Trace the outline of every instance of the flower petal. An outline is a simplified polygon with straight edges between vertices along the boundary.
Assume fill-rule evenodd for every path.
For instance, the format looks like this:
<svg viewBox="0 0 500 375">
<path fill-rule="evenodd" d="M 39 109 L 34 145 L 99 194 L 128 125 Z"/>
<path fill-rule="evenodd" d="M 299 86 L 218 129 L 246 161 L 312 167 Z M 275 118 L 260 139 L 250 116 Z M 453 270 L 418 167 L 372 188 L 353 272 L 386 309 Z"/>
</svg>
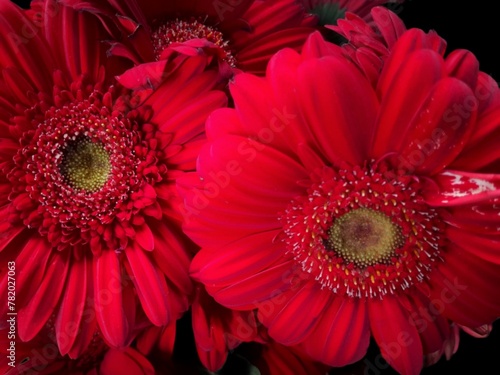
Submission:
<svg viewBox="0 0 500 375">
<path fill-rule="evenodd" d="M 128 347 L 121 350 L 111 349 L 106 353 L 99 367 L 99 374 L 106 375 L 122 374 L 139 375 L 155 375 L 156 371 L 150 362 L 143 355 L 132 348 Z"/>
<path fill-rule="evenodd" d="M 401 139 L 401 159 L 407 162 L 406 168 L 410 169 L 410 173 L 431 175 L 440 171 L 456 158 L 464 147 L 466 142 L 474 128 L 476 116 L 477 102 L 471 89 L 463 82 L 453 78 L 444 78 L 434 86 L 404 133 L 399 135 Z"/>
<path fill-rule="evenodd" d="M 370 300 L 368 304 L 368 310 L 371 329 L 373 336 L 381 350 L 381 353 L 385 360 L 397 371 L 401 374 L 413 374 L 418 375 L 423 367 L 423 349 L 417 329 L 409 320 L 408 314 L 400 304 L 397 299 L 391 296 L 387 296 L 381 300 Z"/>
<path fill-rule="evenodd" d="M 305 61 L 298 69 L 296 96 L 301 103 L 302 117 L 307 127 L 311 128 L 316 142 L 320 147 L 321 152 L 332 162 L 344 161 L 354 165 L 363 163 L 367 158 L 367 149 L 372 136 L 373 125 L 378 108 L 378 101 L 370 84 L 360 72 L 343 58 L 329 56 L 324 58 Z"/>
<path fill-rule="evenodd" d="M 70 267 L 69 252 L 53 252 L 45 271 L 44 276 L 35 295 L 31 299 L 28 304 L 19 310 L 18 318 L 19 328 L 19 337 L 24 341 L 28 341 L 34 338 L 38 334 L 54 311 L 59 300 L 66 283 L 66 277 Z"/>
<path fill-rule="evenodd" d="M 222 246 L 213 251 L 207 250 L 201 250 L 194 258 L 190 268 L 192 276 L 207 284 L 227 285 L 250 276 L 264 270 L 284 256 L 285 248 L 279 243 L 275 243 L 274 239 L 279 232 L 277 231 L 270 231 L 255 234 L 235 241 L 225 246 Z M 257 251 L 265 247 L 267 251 Z"/>
<path fill-rule="evenodd" d="M 438 271 L 431 279 L 434 286 L 431 291 L 431 300 L 442 301 L 439 307 L 443 314 L 458 324 L 470 327 L 478 327 L 484 324 L 490 324 L 496 319 L 500 310 L 500 296 L 497 286 L 500 282 L 500 266 L 486 261 L 462 249 L 459 244 L 453 244 L 448 247 L 447 253 L 443 254 L 444 261 L 437 266 Z"/>
<path fill-rule="evenodd" d="M 279 298 L 279 294 L 289 289 L 292 282 L 294 274 L 294 260 L 285 260 L 275 265 L 231 285 L 222 288 L 206 285 L 208 291 L 214 298 L 218 302 L 224 306 L 234 309 L 241 310 L 256 309 L 254 308 L 264 309 L 269 305 L 273 304 L 273 298 Z"/>
<path fill-rule="evenodd" d="M 133 281 L 144 311 L 153 324 L 158 326 L 167 325 L 169 319 L 168 302 L 167 297 L 168 291 L 167 286 L 163 275 L 159 273 L 157 269 L 149 257 L 139 246 L 126 247 L 125 252 L 130 268 L 132 280 Z"/>
<path fill-rule="evenodd" d="M 199 179 L 194 175 L 179 178 L 178 184 L 185 199 L 186 214 L 185 231 L 193 240 L 206 246 L 213 242 L 220 247 L 220 233 L 217 229 L 221 223 L 225 227 L 224 239 L 226 243 L 241 238 L 258 231 L 270 231 L 281 227 L 278 221 L 278 215 L 296 195 L 301 193 L 302 189 L 296 183 L 301 180 L 306 179 L 308 175 L 304 168 L 294 159 L 268 145 L 244 137 L 224 136 L 210 143 L 201 151 L 198 162 Z"/>
<path fill-rule="evenodd" d="M 114 347 L 124 347 L 128 341 L 129 331 L 129 326 L 123 306 L 123 298 L 122 293 L 123 289 L 121 268 L 117 253 L 107 250 L 102 252 L 100 256 L 94 258 L 94 284 L 95 288 L 94 292 L 96 315 L 102 333 L 105 339 Z"/>
<path fill-rule="evenodd" d="M 55 326 L 56 336 L 59 350 L 62 355 L 66 355 L 72 347 L 78 335 L 78 329 L 74 329 L 80 325 L 85 305 L 85 299 L 87 295 L 87 284 L 89 283 L 88 276 L 87 267 L 89 267 L 87 258 L 79 261 L 74 260 L 71 264 L 69 273 L 59 311 L 56 319 Z"/>
<path fill-rule="evenodd" d="M 426 203 L 432 206 L 447 206 L 470 205 L 476 203 L 485 202 L 491 199 L 500 197 L 500 175 L 496 174 L 484 174 L 470 173 L 458 171 L 445 171 L 433 177 L 435 185 L 428 184 L 429 188 L 425 193 L 425 199 Z"/>
<path fill-rule="evenodd" d="M 284 302 L 282 307 L 276 304 L 275 312 L 271 317 L 267 317 L 264 322 L 268 329 L 269 335 L 278 342 L 287 345 L 293 345 L 302 341 L 315 327 L 320 320 L 322 315 L 326 313 L 325 308 L 333 294 L 328 290 L 322 290 L 320 284 L 313 280 L 307 283 L 292 296 Z M 299 319 L 296 317 L 302 311 L 307 311 L 307 315 Z"/>
<path fill-rule="evenodd" d="M 397 71 L 392 73 L 391 81 L 387 83 L 387 87 L 380 89 L 381 103 L 380 113 L 377 122 L 377 127 L 373 142 L 373 157 L 381 157 L 390 152 L 399 150 L 402 146 L 404 137 L 410 129 L 413 119 L 420 115 L 420 109 L 433 87 L 444 75 L 443 58 L 432 50 L 418 50 L 403 58 L 395 68 Z"/>
<path fill-rule="evenodd" d="M 495 264 L 500 265 L 500 252 L 497 250 L 500 249 L 500 236 L 497 234 L 493 235 L 479 234 L 470 232 L 466 230 L 457 228 L 449 225 L 446 230 L 446 237 L 452 242 L 460 246 L 464 250 L 488 262 Z"/>
<path fill-rule="evenodd" d="M 306 352 L 314 359 L 335 367 L 348 365 L 360 360 L 366 353 L 370 339 L 370 334 L 366 306 L 364 301 L 352 299 L 346 299 L 338 297 L 333 299 L 323 312 L 320 322 L 317 323 L 314 330 L 303 343 Z"/>
</svg>

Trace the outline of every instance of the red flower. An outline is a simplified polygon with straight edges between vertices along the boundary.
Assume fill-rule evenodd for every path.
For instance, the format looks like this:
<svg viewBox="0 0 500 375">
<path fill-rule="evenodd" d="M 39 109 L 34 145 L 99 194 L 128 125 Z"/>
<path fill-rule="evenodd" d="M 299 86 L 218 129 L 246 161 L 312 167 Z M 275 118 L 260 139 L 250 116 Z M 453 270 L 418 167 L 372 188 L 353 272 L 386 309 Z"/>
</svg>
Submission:
<svg viewBox="0 0 500 375">
<path fill-rule="evenodd" d="M 68 355 L 62 356 L 59 352 L 57 342 L 49 340 L 54 336 L 53 327 L 46 326 L 34 339 L 28 342 L 17 342 L 12 346 L 14 355 L 10 358 L 4 354 L 0 360 L 0 369 L 2 374 L 9 375 L 36 374 L 45 375 L 53 374 L 68 375 L 113 375 L 120 374 L 143 375 L 155 375 L 155 370 L 144 354 L 135 347 L 129 347 L 121 349 L 115 349 L 107 347 L 98 330 L 92 334 L 92 339 L 88 347 L 77 359 L 73 359 Z M 2 336 L 0 342 L 3 348 L 10 348 L 11 343 L 7 339 L 7 332 L 1 330 Z"/>
<path fill-rule="evenodd" d="M 208 144 L 201 151 L 196 172 L 177 181 L 186 201 L 186 231 L 202 248 L 191 264 L 192 275 L 203 284 L 218 303 L 236 310 L 258 309 L 258 316 L 274 340 L 285 345 L 300 345 L 309 356 L 331 366 L 343 366 L 363 358 L 372 336 L 378 344 L 385 359 L 401 374 L 418 374 L 424 365 L 436 362 L 444 353 L 448 358 L 457 347 L 457 325 L 479 334 L 488 333 L 488 325 L 500 315 L 500 246 L 498 206 L 500 202 L 499 148 L 493 148 L 492 138 L 499 136 L 500 97 L 498 87 L 491 78 L 478 70 L 478 62 L 470 52 L 456 50 L 444 58 L 432 37 L 416 29 L 405 32 L 391 48 L 375 88 L 361 71 L 339 51 L 340 47 L 323 42 L 316 33 L 306 44 L 301 55 L 291 50 L 280 51 L 270 62 L 265 79 L 241 73 L 230 86 L 236 108 L 216 110 L 207 121 Z"/>
<path fill-rule="evenodd" d="M 313 17 L 306 15 L 302 7 L 293 0 L 240 0 L 236 1 L 222 0 L 196 0 L 163 2 L 151 1 L 118 0 L 105 2 L 97 1 L 84 2 L 69 0 L 63 1 L 76 8 L 89 11 L 99 16 L 120 42 L 113 43 L 111 53 L 126 57 L 136 64 L 166 59 L 175 51 L 190 55 L 197 55 L 202 51 L 209 55 L 217 57 L 224 66 L 263 75 L 268 61 L 273 54 L 284 47 L 300 49 L 306 38 L 312 31 L 316 21 Z"/>
<path fill-rule="evenodd" d="M 395 3 L 402 2 L 402 0 L 301 0 L 308 12 L 317 16 L 319 20 L 319 24 L 323 26 L 328 25 L 336 25 L 339 20 L 343 19 L 346 15 L 346 13 L 352 13 L 368 22 L 374 21 L 370 12 L 373 7 L 390 3 Z"/>
<path fill-rule="evenodd" d="M 362 69 L 363 73 L 371 80 L 375 87 L 377 84 L 379 75 L 385 60 L 388 56 L 392 47 L 401 36 L 406 31 L 406 27 L 400 18 L 390 11 L 383 7 L 374 7 L 369 14 L 374 21 L 369 23 L 353 13 L 347 13 L 345 19 L 339 20 L 338 25 L 326 27 L 336 32 L 349 42 L 342 45 L 343 52 Z M 446 47 L 446 43 L 434 31 L 430 31 L 425 42 L 433 48 L 443 54 Z"/>
<path fill-rule="evenodd" d="M 233 350 L 243 342 L 258 341 L 262 341 L 259 337 L 259 325 L 253 311 L 236 311 L 228 309 L 218 304 L 206 292 L 203 286 L 199 285 L 196 289 L 195 299 L 191 307 L 192 313 L 192 323 L 197 353 L 203 365 L 209 370 L 215 372 L 221 369 L 225 362 L 229 351 Z"/>
<path fill-rule="evenodd" d="M 214 90 L 218 80 L 218 73 L 206 69 L 206 58 L 177 59 L 166 64 L 162 79 L 155 89 L 127 90 L 113 83 L 116 61 L 107 57 L 101 41 L 105 33 L 94 17 L 61 5 L 54 1 L 36 2 L 28 17 L 8 0 L 0 3 L 0 67 L 3 78 L 0 88 L 0 235 L 1 263 L 15 262 L 17 288 L 15 306 L 18 316 L 18 334 L 23 341 L 29 341 L 38 334 L 51 315 L 55 314 L 56 336 L 61 353 L 76 357 L 85 350 L 96 319 L 104 338 L 111 346 L 122 347 L 130 342 L 132 328 L 139 315 L 144 313 L 154 325 L 162 326 L 174 321 L 187 309 L 192 283 L 187 272 L 190 261 L 189 249 L 192 245 L 180 230 L 181 214 L 178 209 L 181 203 L 174 184 L 177 177 L 195 168 L 195 158 L 204 139 L 204 122 L 211 110 L 225 105 L 227 98 L 223 92 Z M 2 268 L 0 284 L 6 291 L 9 271 Z M 6 313 L 7 305 L 2 303 L 1 312 Z"/>
</svg>

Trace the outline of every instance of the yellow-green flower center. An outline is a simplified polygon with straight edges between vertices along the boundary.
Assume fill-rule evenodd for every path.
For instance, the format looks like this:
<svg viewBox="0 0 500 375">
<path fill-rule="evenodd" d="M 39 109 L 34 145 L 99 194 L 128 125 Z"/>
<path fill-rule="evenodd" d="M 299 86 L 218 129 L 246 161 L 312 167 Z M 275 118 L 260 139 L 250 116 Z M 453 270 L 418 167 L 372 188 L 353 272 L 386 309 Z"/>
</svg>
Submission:
<svg viewBox="0 0 500 375">
<path fill-rule="evenodd" d="M 88 137 L 80 137 L 73 141 L 67 143 L 64 153 L 60 168 L 62 174 L 73 188 L 83 190 L 90 192 L 94 192 L 102 188 L 107 181 L 111 170 L 111 164 L 109 155 L 102 143 L 98 142 L 92 142 Z"/>
<path fill-rule="evenodd" d="M 404 244 L 404 239 L 400 227 L 392 222 L 390 218 L 383 213 L 370 209 L 364 208 L 360 208 L 351 211 L 336 219 L 328 232 L 328 243 L 331 249 L 348 262 L 352 262 L 359 267 L 365 267 L 379 263 L 383 263 L 388 262 L 398 248 Z"/>
</svg>

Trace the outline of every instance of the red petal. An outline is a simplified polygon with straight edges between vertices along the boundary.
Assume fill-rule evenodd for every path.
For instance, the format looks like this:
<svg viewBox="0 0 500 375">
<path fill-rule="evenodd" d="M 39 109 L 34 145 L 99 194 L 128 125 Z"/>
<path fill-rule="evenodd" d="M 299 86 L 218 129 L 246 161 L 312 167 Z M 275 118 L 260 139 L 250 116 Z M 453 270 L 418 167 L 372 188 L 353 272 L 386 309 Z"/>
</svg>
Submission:
<svg viewBox="0 0 500 375">
<path fill-rule="evenodd" d="M 221 245 L 220 227 L 224 225 L 224 242 L 235 240 L 259 231 L 269 231 L 281 227 L 278 221 L 278 212 L 282 211 L 296 195 L 302 194 L 303 189 L 296 184 L 297 181 L 307 179 L 308 173 L 295 159 L 269 146 L 245 137 L 225 136 L 207 145 L 200 153 L 198 164 L 198 173 L 203 180 L 197 179 L 195 175 L 189 175 L 177 180 L 185 199 L 185 230 L 194 241 L 205 246 L 212 244 Z"/>
<path fill-rule="evenodd" d="M 229 322 L 227 320 L 231 318 L 231 314 L 229 310 L 225 309 L 221 306 L 216 306 L 216 303 L 202 305 L 200 298 L 198 296 L 193 303 L 192 308 L 192 323 L 196 346 L 199 357 L 205 367 L 214 372 L 218 371 L 225 363 L 228 353 L 228 348 L 225 335 L 227 334 L 224 324 Z"/>
<path fill-rule="evenodd" d="M 322 316 L 325 312 L 325 307 L 332 296 L 331 291 L 327 290 L 322 290 L 320 284 L 313 280 L 307 283 L 285 302 L 282 308 L 277 304 L 275 310 L 279 310 L 272 314 L 272 317 L 266 319 L 265 323 L 268 328 L 268 332 L 271 337 L 277 341 L 285 345 L 293 345 L 298 343 L 304 339 L 315 327 Z M 299 319 L 297 317 L 302 311 L 307 311 L 307 315 Z"/>
<path fill-rule="evenodd" d="M 144 311 L 152 323 L 158 326 L 166 325 L 169 320 L 168 302 L 167 297 L 168 291 L 164 276 L 160 274 L 146 253 L 136 245 L 133 247 L 127 247 L 125 251 L 131 271 L 131 275 Z"/>
<path fill-rule="evenodd" d="M 475 125 L 477 103 L 471 90 L 465 83 L 453 78 L 446 78 L 441 80 L 434 86 L 407 129 L 404 133 L 398 135 L 401 139 L 401 159 L 407 163 L 406 167 L 410 173 L 427 174 L 433 174 L 440 171 L 456 158 L 463 148 Z"/>
<path fill-rule="evenodd" d="M 90 263 L 86 268 L 87 273 L 86 277 L 87 283 L 85 301 L 83 312 L 78 331 L 77 338 L 75 339 L 72 347 L 68 354 L 69 358 L 75 359 L 79 357 L 87 350 L 88 346 L 94 337 L 96 330 L 98 330 L 96 316 L 94 297 L 94 289 L 93 268 Z M 88 262 L 92 262 L 94 261 L 89 259 Z"/>
<path fill-rule="evenodd" d="M 438 361 L 444 352 L 447 345 L 453 341 L 454 335 L 447 318 L 443 316 L 441 311 L 435 309 L 435 301 L 429 299 L 416 291 L 408 295 L 409 300 L 412 304 L 409 311 L 410 315 L 409 318 L 412 325 L 416 327 L 421 339 L 423 348 L 423 352 L 426 359 L 426 365 L 430 365 Z"/>
<path fill-rule="evenodd" d="M 34 296 L 43 280 L 47 265 L 48 260 L 53 251 L 47 241 L 43 238 L 28 232 L 24 232 L 24 235 L 29 236 L 25 245 L 18 247 L 22 250 L 16 259 L 16 267 L 24 272 L 18 273 L 16 280 L 18 287 L 16 293 L 18 302 L 27 301 L 31 300 Z M 15 242 L 11 244 L 22 245 Z M 5 274 L 5 281 L 7 278 L 7 274 Z"/>
<path fill-rule="evenodd" d="M 102 252 L 100 256 L 94 258 L 94 270 L 95 302 L 96 316 L 104 338 L 114 347 L 123 347 L 127 344 L 129 332 L 129 325 L 123 307 L 123 300 L 122 291 L 123 287 L 120 263 L 117 254 L 113 251 L 107 250 Z"/>
<path fill-rule="evenodd" d="M 45 271 L 43 279 L 36 293 L 31 299 L 28 304 L 19 311 L 19 336 L 24 341 L 28 341 L 34 338 L 43 327 L 49 318 L 53 314 L 66 282 L 66 276 L 70 267 L 69 252 L 53 252 Z"/>
<path fill-rule="evenodd" d="M 265 74 L 267 64 L 274 54 L 285 48 L 290 48 L 298 50 L 303 46 L 304 42 L 313 30 L 311 27 L 296 27 L 289 29 L 275 31 L 271 34 L 264 36 L 254 43 L 247 45 L 241 49 L 237 56 L 239 68 L 246 72 L 261 76 Z"/>
<path fill-rule="evenodd" d="M 64 294 L 56 321 L 55 326 L 57 341 L 59 349 L 62 355 L 67 354 L 73 345 L 78 334 L 78 329 L 81 321 L 87 293 L 87 285 L 89 281 L 87 278 L 87 267 L 91 267 L 87 263 L 87 258 L 81 260 L 72 262 L 68 277 Z"/>
<path fill-rule="evenodd" d="M 99 68 L 103 61 L 105 55 L 104 45 L 100 42 L 108 37 L 99 23 L 98 18 L 86 12 L 77 11 L 69 7 L 59 4 L 55 1 L 47 1 L 43 3 L 43 9 L 41 10 L 47 19 L 43 20 L 43 32 L 50 46 L 49 48 L 58 63 L 59 67 L 65 67 L 74 81 L 78 80 L 83 73 L 93 82 L 99 82 Z M 51 22 L 47 22 L 49 18 Z"/>
<path fill-rule="evenodd" d="M 165 275 L 169 281 L 173 283 L 180 292 L 186 295 L 191 295 L 193 285 L 188 273 L 188 270 L 191 259 L 187 252 L 186 242 L 181 240 L 183 236 L 177 233 L 167 226 L 166 222 L 160 222 L 151 229 L 153 229 L 157 244 L 156 249 L 152 253 L 155 263 Z"/>
<path fill-rule="evenodd" d="M 419 29 L 410 29 L 401 36 L 394 45 L 386 62 L 382 73 L 379 82 L 378 90 L 380 97 L 383 97 L 392 90 L 391 86 L 397 82 L 397 76 L 400 76 L 403 69 L 406 64 L 402 65 L 402 62 L 408 61 L 410 55 L 417 51 L 428 53 L 433 56 L 433 51 L 440 55 L 443 55 L 446 43 L 433 32 L 427 34 Z M 419 74 L 409 71 L 405 78 L 419 76 L 421 73 L 425 83 L 424 87 L 428 87 L 428 79 L 440 70 L 436 71 L 433 67 L 427 66 L 431 70 L 427 72 L 424 68 Z M 416 89 L 420 96 L 422 94 L 422 90 L 416 83 L 412 88 Z M 420 50 L 431 50 L 425 52 Z M 417 52 L 416 56 L 421 55 Z M 440 75 L 444 74 L 443 70 Z"/>
<path fill-rule="evenodd" d="M 340 56 L 343 54 L 342 49 L 338 46 L 332 43 L 326 42 L 319 31 L 315 31 L 308 37 L 304 45 L 302 50 L 301 55 L 303 59 L 320 58 L 326 56 Z M 279 53 L 284 53 L 284 51 L 280 51 Z"/>
<path fill-rule="evenodd" d="M 487 324 L 477 327 L 471 328 L 464 326 L 460 326 L 460 328 L 470 335 L 476 338 L 484 338 L 488 337 L 492 330 L 493 329 L 492 324 Z"/>
<path fill-rule="evenodd" d="M 445 64 L 447 75 L 453 77 L 457 78 L 465 83 L 473 90 L 475 89 L 477 83 L 479 71 L 479 63 L 475 56 L 469 51 L 465 50 L 454 50 L 446 57 Z"/>
<path fill-rule="evenodd" d="M 478 119 L 474 130 L 463 151 L 453 163 L 452 165 L 454 169 L 472 171 L 476 171 L 481 170 L 496 162 L 500 161 L 500 149 L 498 146 L 498 140 L 500 136 L 500 128 L 498 125 L 498 120 L 500 117 L 500 99 L 488 109 L 485 113 L 481 113 Z M 497 171 L 494 168 L 490 171 Z"/>
<path fill-rule="evenodd" d="M 473 205 L 451 207 L 441 213 L 442 219 L 452 226 L 482 235 L 497 235 L 500 229 L 500 200 L 498 197 L 497 199 L 487 200 L 483 202 Z"/>
<path fill-rule="evenodd" d="M 227 285 L 255 274 L 269 267 L 283 256 L 285 250 L 281 244 L 272 242 L 274 238 L 278 233 L 278 231 L 270 231 L 248 236 L 224 246 L 219 247 L 215 251 L 201 250 L 194 258 L 190 268 L 192 276 L 207 284 Z M 259 251 L 259 249 L 265 249 L 265 251 Z"/>
<path fill-rule="evenodd" d="M 130 347 L 129 347 L 122 350 L 110 349 L 105 355 L 99 367 L 99 374 L 104 375 L 114 375 L 118 374 L 137 375 L 155 375 L 156 373 L 154 368 L 150 362 L 143 355 Z"/>
<path fill-rule="evenodd" d="M 420 109 L 436 82 L 444 76 L 443 58 L 435 52 L 430 50 L 419 50 L 408 55 L 395 66 L 396 71 L 390 73 L 386 72 L 386 76 L 391 76 L 389 81 L 384 82 L 385 86 L 379 90 L 382 99 L 376 132 L 373 142 L 373 157 L 381 157 L 387 153 L 400 150 L 404 137 L 410 129 L 413 119 L 420 115 Z"/>
<path fill-rule="evenodd" d="M 447 206 L 470 205 L 475 203 L 486 202 L 491 199 L 500 197 L 500 175 L 494 174 L 484 174 L 470 173 L 458 171 L 445 171 L 433 177 L 435 184 L 434 186 L 429 184 L 429 188 L 425 193 L 425 197 L 426 203 L 432 206 Z"/>
<path fill-rule="evenodd" d="M 320 322 L 318 322 L 314 330 L 303 344 L 306 351 L 312 358 L 332 366 L 345 366 L 361 359 L 366 353 L 370 339 L 370 333 L 365 301 L 338 297 L 333 299 L 324 311 Z"/>
<path fill-rule="evenodd" d="M 166 59 L 161 61 L 140 64 L 136 67 L 130 69 L 116 78 L 118 82 L 127 88 L 132 89 L 153 89 L 158 87 L 162 82 L 165 77 L 165 70 L 167 63 Z"/>
<path fill-rule="evenodd" d="M 434 285 L 430 299 L 441 302 L 438 306 L 445 316 L 462 325 L 474 327 L 492 323 L 500 314 L 500 294 L 497 286 L 500 282 L 500 266 L 483 260 L 463 250 L 455 244 L 449 246 L 447 252 L 443 254 L 444 262 L 438 265 L 438 270 L 431 280 Z"/>
<path fill-rule="evenodd" d="M 300 278 L 300 270 L 298 275 L 294 275 L 294 271 L 295 261 L 285 261 L 256 274 L 231 285 L 221 289 L 216 286 L 206 285 L 208 291 L 214 298 L 218 302 L 227 307 L 240 310 L 245 310 L 258 308 L 265 309 L 269 304 L 273 304 L 273 298 L 279 298 L 280 294 L 289 289 L 296 278 Z"/>
<path fill-rule="evenodd" d="M 376 6 L 370 12 L 382 35 L 388 47 L 391 48 L 396 42 L 405 32 L 406 28 L 403 22 L 396 14 L 384 7 L 380 6 Z"/>
<path fill-rule="evenodd" d="M 51 81 L 51 74 L 53 69 L 52 58 L 46 43 L 43 38 L 37 26 L 23 14 L 22 10 L 12 2 L 6 1 L 0 3 L 0 23 L 1 27 L 0 38 L 0 45 L 2 45 L 2 49 L 0 53 L 0 65 L 2 68 L 7 67 L 16 67 L 21 71 L 25 73 L 32 84 L 34 92 L 41 91 L 45 91 L 49 92 L 52 88 Z"/>
<path fill-rule="evenodd" d="M 386 296 L 381 300 L 370 300 L 368 304 L 368 310 L 371 329 L 373 336 L 381 350 L 382 355 L 387 362 L 397 371 L 401 374 L 413 374 L 418 375 L 422 369 L 423 365 L 423 349 L 417 329 L 410 321 L 408 314 L 395 298 L 391 296 Z"/>
<path fill-rule="evenodd" d="M 151 230 L 148 224 L 144 223 L 139 227 L 135 227 L 135 235 L 136 233 L 135 239 L 137 242 L 141 247 L 143 249 L 147 251 L 152 251 L 155 247 L 155 239 Z"/>
<path fill-rule="evenodd" d="M 500 236 L 496 235 L 489 235 L 473 233 L 450 226 L 448 226 L 446 230 L 446 236 L 452 242 L 460 246 L 464 250 L 488 262 L 500 265 L 500 252 L 497 250 L 500 249 Z"/>
<path fill-rule="evenodd" d="M 367 152 L 372 136 L 372 131 L 375 117 L 378 112 L 378 101 L 370 84 L 355 67 L 342 58 L 330 56 L 321 59 L 307 60 L 300 67 L 297 73 L 297 98 L 301 103 L 302 115 L 306 125 L 312 129 L 312 133 L 322 153 L 331 162 L 345 161 L 354 165 L 363 163 L 368 157 Z M 324 122 L 328 120 L 328 127 Z"/>
</svg>

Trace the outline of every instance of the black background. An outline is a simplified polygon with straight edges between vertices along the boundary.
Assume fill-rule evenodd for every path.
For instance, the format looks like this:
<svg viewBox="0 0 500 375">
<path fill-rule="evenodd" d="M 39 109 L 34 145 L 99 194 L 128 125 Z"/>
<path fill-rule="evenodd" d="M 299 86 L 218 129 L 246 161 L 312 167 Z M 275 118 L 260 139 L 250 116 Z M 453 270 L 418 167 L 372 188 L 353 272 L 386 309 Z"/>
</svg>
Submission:
<svg viewBox="0 0 500 375">
<path fill-rule="evenodd" d="M 496 81 L 500 80 L 500 59 L 498 53 L 498 43 L 499 31 L 498 24 L 499 14 L 493 10 L 493 2 L 480 1 L 468 2 L 450 2 L 444 5 L 444 1 L 419 0 L 408 0 L 403 4 L 398 6 L 394 9 L 406 24 L 408 28 L 417 27 L 427 31 L 434 28 L 448 43 L 448 51 L 459 48 L 467 49 L 473 52 L 480 62 L 481 70 L 493 76 Z M 471 372 L 481 374 L 500 374 L 500 322 L 496 322 L 492 334 L 484 339 L 475 339 L 465 334 L 461 334 L 461 345 L 456 353 L 449 362 L 443 358 L 435 365 L 423 370 L 422 375 L 433 375 Z M 366 362 L 376 363 L 378 352 L 376 346 L 372 345 L 365 360 L 346 368 L 333 370 L 332 374 L 352 375 L 357 374 L 376 375 L 397 374 L 392 369 L 382 366 L 382 368 L 366 367 Z M 190 325 L 185 317 L 180 324 L 181 333 L 185 330 L 184 334 L 189 335 L 186 328 Z M 30 1 L 14 1 L 25 7 Z M 180 344 L 185 348 L 192 347 L 189 343 L 184 342 Z M 225 374 L 233 373 L 226 368 Z M 189 358 L 184 358 L 180 361 L 185 361 Z"/>
</svg>

